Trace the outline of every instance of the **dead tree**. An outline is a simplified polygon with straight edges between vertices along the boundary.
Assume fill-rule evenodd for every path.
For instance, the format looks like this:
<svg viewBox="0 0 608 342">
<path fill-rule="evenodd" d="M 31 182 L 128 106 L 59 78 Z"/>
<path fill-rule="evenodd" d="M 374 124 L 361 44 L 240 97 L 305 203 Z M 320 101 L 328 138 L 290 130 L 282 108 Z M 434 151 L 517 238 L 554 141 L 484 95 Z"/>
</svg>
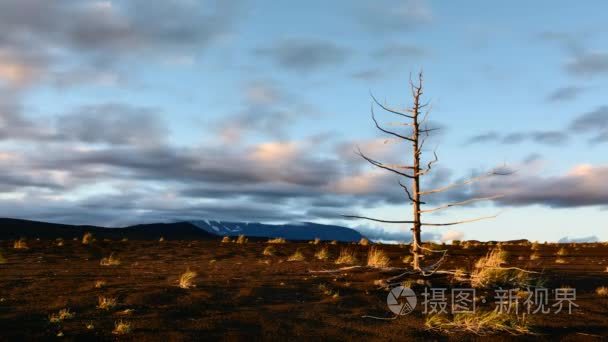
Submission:
<svg viewBox="0 0 608 342">
<path fill-rule="evenodd" d="M 422 226 L 449 226 L 493 218 L 498 215 L 483 217 L 454 222 L 440 223 L 433 223 L 422 221 L 422 214 L 434 212 L 456 206 L 465 205 L 474 202 L 493 199 L 500 196 L 473 198 L 463 201 L 447 204 L 434 208 L 422 209 L 424 196 L 446 191 L 456 187 L 466 185 L 494 175 L 505 175 L 510 173 L 493 170 L 482 175 L 466 180 L 435 189 L 421 190 L 421 177 L 428 175 L 431 171 L 433 166 L 438 160 L 437 154 L 433 151 L 433 159 L 425 163 L 422 162 L 424 144 L 431 132 L 438 128 L 428 128 L 427 121 L 430 110 L 429 103 L 421 103 L 423 92 L 423 75 L 421 71 L 418 75 L 418 83 L 416 84 L 410 79 L 411 94 L 413 101 L 412 107 L 403 111 L 391 108 L 381 103 L 372 95 L 371 117 L 377 129 L 399 140 L 411 143 L 411 165 L 389 165 L 373 159 L 363 153 L 358 149 L 357 154 L 374 166 L 393 173 L 410 181 L 411 190 L 399 180 L 398 184 L 404 191 L 412 205 L 412 219 L 395 221 L 378 219 L 364 216 L 352 215 L 345 215 L 345 217 L 362 219 L 385 223 L 412 224 L 412 239 L 411 250 L 413 257 L 412 267 L 416 270 L 421 272 L 420 260 L 423 255 L 422 251 L 421 230 Z M 410 133 L 398 133 L 382 127 L 379 123 L 374 112 L 375 104 L 387 112 L 408 120 L 407 122 L 398 124 L 409 127 Z"/>
</svg>

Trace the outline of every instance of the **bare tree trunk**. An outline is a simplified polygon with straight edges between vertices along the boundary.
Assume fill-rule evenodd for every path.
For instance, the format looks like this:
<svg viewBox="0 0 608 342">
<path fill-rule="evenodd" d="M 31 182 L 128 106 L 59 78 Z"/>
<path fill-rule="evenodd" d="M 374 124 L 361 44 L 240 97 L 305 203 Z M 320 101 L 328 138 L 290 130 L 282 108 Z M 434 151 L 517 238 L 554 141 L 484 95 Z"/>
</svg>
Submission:
<svg viewBox="0 0 608 342">
<path fill-rule="evenodd" d="M 413 87 L 412 89 L 414 102 L 412 109 L 412 126 L 413 130 L 412 134 L 413 156 L 412 192 L 413 196 L 413 221 L 414 221 L 412 229 L 412 249 L 413 261 L 412 265 L 415 270 L 421 270 L 420 264 L 420 260 L 422 257 L 421 248 L 421 230 L 420 185 L 420 165 L 421 147 L 419 141 L 420 134 L 418 117 L 419 113 L 419 101 L 422 90 L 422 84 L 419 84 L 418 88 Z"/>
</svg>

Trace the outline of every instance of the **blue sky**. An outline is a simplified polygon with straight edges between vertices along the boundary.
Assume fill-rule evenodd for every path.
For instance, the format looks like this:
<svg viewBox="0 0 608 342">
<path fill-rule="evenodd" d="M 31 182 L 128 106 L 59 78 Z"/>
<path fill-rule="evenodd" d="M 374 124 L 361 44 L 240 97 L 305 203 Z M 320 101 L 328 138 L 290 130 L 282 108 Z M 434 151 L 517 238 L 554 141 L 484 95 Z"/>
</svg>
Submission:
<svg viewBox="0 0 608 342">
<path fill-rule="evenodd" d="M 73 223 L 118 226 L 131 223 L 203 218 L 270 222 L 311 221 L 357 226 L 372 237 L 388 239 L 395 233 L 407 234 L 407 227 L 342 220 L 341 214 L 356 213 L 396 220 L 408 219 L 411 211 L 393 175 L 379 173 L 352 153 L 356 146 L 378 159 L 406 163 L 409 147 L 385 139 L 369 120 L 370 90 L 383 101 L 400 108 L 410 105 L 408 75 L 424 70 L 425 97 L 433 103 L 431 121 L 442 130 L 429 141 L 429 153 L 436 147 L 440 158 L 436 172 L 423 183 L 426 188 L 456 181 L 505 164 L 518 172 L 510 176 L 487 180 L 428 200 L 432 205 L 474 196 L 504 194 L 503 198 L 486 204 L 452 209 L 430 217 L 426 221 L 452 221 L 503 212 L 497 219 L 440 229 L 427 229 L 427 238 L 560 240 L 565 237 L 608 239 L 605 222 L 608 199 L 608 168 L 605 151 L 608 141 L 608 104 L 605 97 L 608 75 L 608 40 L 604 23 L 608 3 L 590 0 L 583 5 L 565 1 L 516 1 L 500 3 L 483 1 L 335 1 L 331 2 L 211 1 L 175 0 L 152 5 L 144 1 L 3 1 L 0 5 L 0 142 L 0 164 L 6 172 L 0 179 L 0 212 L 5 216 Z M 398 118 L 382 114 L 381 123 L 395 123 Z"/>
</svg>

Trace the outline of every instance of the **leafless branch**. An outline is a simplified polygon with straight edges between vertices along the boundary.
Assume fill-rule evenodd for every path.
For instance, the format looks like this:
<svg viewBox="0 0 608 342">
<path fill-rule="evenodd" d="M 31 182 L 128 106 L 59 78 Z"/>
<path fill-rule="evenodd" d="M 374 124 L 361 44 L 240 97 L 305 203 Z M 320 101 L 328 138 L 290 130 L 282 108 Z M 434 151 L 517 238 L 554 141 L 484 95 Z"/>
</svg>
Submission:
<svg viewBox="0 0 608 342">
<path fill-rule="evenodd" d="M 455 183 L 436 189 L 419 192 L 420 195 L 425 195 L 442 192 L 456 187 L 465 185 L 484 179 L 489 177 L 498 175 L 499 176 L 503 176 L 512 174 L 512 172 L 500 172 L 493 170 L 477 177 L 474 177 L 464 181 Z"/>
<path fill-rule="evenodd" d="M 371 164 L 375 166 L 397 174 L 412 179 L 414 176 L 404 173 L 387 166 L 382 163 L 372 159 L 366 156 L 361 152 L 359 148 L 358 147 L 358 151 L 356 153 Z"/>
<path fill-rule="evenodd" d="M 415 118 L 411 115 L 407 114 L 401 112 L 394 109 L 392 109 L 380 103 L 370 91 L 370 95 L 375 103 L 379 106 L 384 110 L 391 113 L 402 116 L 412 119 Z"/>
<path fill-rule="evenodd" d="M 450 203 L 436 208 L 423 210 L 418 211 L 421 213 L 425 213 L 432 212 L 456 206 L 464 205 L 475 202 L 487 200 L 490 200 L 502 197 L 505 195 L 496 195 L 494 196 L 484 197 L 474 198 L 466 200 L 460 202 Z"/>
<path fill-rule="evenodd" d="M 376 126 L 379 130 L 383 132 L 408 141 L 412 141 L 414 140 L 410 138 L 396 133 L 385 129 L 381 127 L 375 117 L 374 108 L 373 110 L 373 105 L 372 103 L 371 112 L 371 116 Z"/>
<path fill-rule="evenodd" d="M 454 225 L 474 222 L 483 220 L 496 218 L 499 214 L 494 215 L 482 217 L 471 219 L 453 222 L 445 223 L 426 223 L 422 222 L 421 225 L 428 226 L 449 226 Z M 364 219 L 377 222 L 395 224 L 408 224 L 417 223 L 414 221 L 389 220 L 378 219 L 364 216 L 354 215 L 343 215 L 343 217 L 348 218 Z"/>
</svg>

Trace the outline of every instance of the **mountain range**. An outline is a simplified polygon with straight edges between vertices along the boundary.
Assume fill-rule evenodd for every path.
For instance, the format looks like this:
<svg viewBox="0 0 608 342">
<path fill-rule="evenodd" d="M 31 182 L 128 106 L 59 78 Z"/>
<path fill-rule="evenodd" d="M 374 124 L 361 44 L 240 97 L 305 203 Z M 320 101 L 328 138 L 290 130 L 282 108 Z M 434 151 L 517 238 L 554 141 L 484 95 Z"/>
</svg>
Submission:
<svg viewBox="0 0 608 342">
<path fill-rule="evenodd" d="M 110 238 L 114 239 L 123 238 L 147 240 L 159 239 L 162 235 L 165 239 L 216 239 L 225 236 L 234 236 L 243 235 L 253 238 L 273 238 L 280 237 L 290 240 L 311 240 L 317 238 L 324 240 L 334 240 L 346 242 L 352 242 L 359 241 L 363 236 L 354 229 L 339 226 L 318 224 L 308 222 L 273 225 L 259 223 L 215 221 L 206 220 L 143 224 L 117 228 L 113 228 L 85 225 L 71 225 L 9 218 L 0 218 L 0 239 L 37 238 L 68 238 L 81 237 L 85 232 L 89 232 L 99 238 Z"/>
</svg>

